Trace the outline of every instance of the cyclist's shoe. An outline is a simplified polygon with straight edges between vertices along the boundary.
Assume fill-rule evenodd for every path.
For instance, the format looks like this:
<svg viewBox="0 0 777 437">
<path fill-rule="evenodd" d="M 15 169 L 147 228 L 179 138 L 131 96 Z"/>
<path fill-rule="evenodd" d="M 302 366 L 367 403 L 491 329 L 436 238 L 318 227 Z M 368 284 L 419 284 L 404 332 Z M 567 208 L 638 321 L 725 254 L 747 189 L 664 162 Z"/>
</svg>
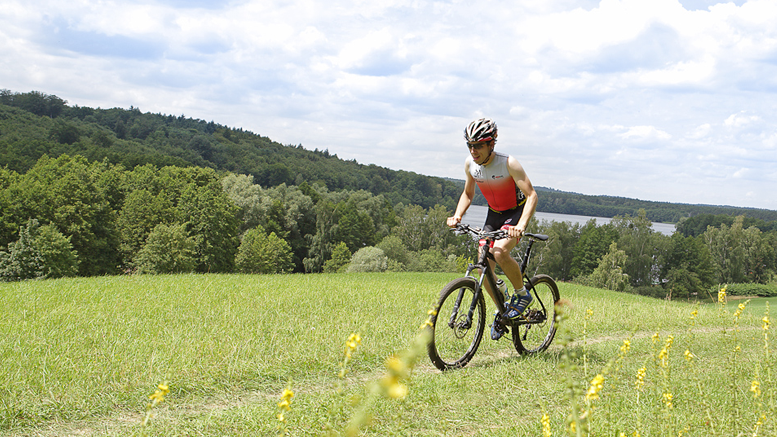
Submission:
<svg viewBox="0 0 777 437">
<path fill-rule="evenodd" d="M 508 319 L 515 319 L 520 317 L 533 300 L 532 294 L 528 292 L 524 295 L 521 295 L 518 293 L 515 294 L 507 307 L 507 310 L 504 316 Z"/>
<path fill-rule="evenodd" d="M 495 316 L 494 322 L 491 326 L 491 336 L 492 340 L 499 340 L 505 333 L 504 327 L 498 321 L 500 317 L 498 313 Z"/>
</svg>

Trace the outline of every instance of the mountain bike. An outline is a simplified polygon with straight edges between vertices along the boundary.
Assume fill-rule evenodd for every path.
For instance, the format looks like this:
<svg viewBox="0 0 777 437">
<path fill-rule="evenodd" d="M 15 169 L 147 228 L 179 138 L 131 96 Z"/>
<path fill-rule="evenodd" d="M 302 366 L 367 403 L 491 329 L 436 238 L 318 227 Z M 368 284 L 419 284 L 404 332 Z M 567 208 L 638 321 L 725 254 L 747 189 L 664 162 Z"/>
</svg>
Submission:
<svg viewBox="0 0 777 437">
<path fill-rule="evenodd" d="M 520 265 L 527 291 L 533 294 L 534 299 L 519 318 L 510 320 L 502 316 L 506 313 L 505 295 L 498 288 L 496 278 L 488 260 L 494 260 L 491 250 L 494 241 L 508 237 L 506 230 L 486 231 L 480 228 L 460 223 L 452 230 L 459 234 L 468 234 L 482 246 L 477 263 L 469 264 L 464 276 L 448 283 L 441 291 L 438 303 L 430 318 L 432 337 L 428 345 L 428 355 L 438 369 L 445 370 L 465 367 L 475 354 L 482 340 L 486 323 L 486 308 L 484 296 L 484 281 L 488 281 L 491 289 L 495 291 L 492 297 L 497 308 L 493 323 L 499 324 L 499 328 L 508 335 L 511 328 L 513 344 L 519 354 L 533 354 L 546 350 L 556 334 L 555 305 L 560 299 L 557 285 L 549 275 L 540 274 L 529 278 L 526 273 L 534 241 L 547 241 L 548 235 L 525 233 L 529 241 Z M 480 273 L 479 277 L 472 276 L 476 268 Z"/>
</svg>

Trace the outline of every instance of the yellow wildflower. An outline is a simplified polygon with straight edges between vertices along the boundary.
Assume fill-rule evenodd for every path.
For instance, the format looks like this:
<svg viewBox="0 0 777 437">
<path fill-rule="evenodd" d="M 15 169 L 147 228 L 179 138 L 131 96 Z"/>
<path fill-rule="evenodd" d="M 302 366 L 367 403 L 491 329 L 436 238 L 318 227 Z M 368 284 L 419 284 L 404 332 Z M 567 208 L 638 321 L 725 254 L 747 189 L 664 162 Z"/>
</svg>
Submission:
<svg viewBox="0 0 777 437">
<path fill-rule="evenodd" d="M 757 380 L 753 380 L 751 385 L 750 390 L 754 394 L 754 398 L 756 398 L 761 395 L 760 384 Z"/>
<path fill-rule="evenodd" d="M 624 354 L 630 350 L 630 341 L 629 339 L 625 339 L 623 342 L 623 344 L 620 349 L 623 354 L 624 352 Z"/>
<path fill-rule="evenodd" d="M 744 310 L 745 310 L 746 306 L 746 305 L 749 301 L 744 302 L 746 303 L 740 303 L 737 310 L 734 314 L 734 317 L 738 319 L 741 315 Z"/>
<path fill-rule="evenodd" d="M 155 406 L 156 405 L 164 401 L 165 396 L 170 392 L 168 385 L 164 384 L 159 384 L 157 390 L 151 396 L 150 394 L 149 398 Z"/>
<path fill-rule="evenodd" d="M 641 391 L 645 385 L 645 381 L 646 369 L 644 366 L 637 371 L 637 380 L 635 384 L 637 389 Z"/>
<path fill-rule="evenodd" d="M 353 353 L 361 342 L 361 338 L 359 334 L 355 333 L 351 333 L 346 341 L 345 346 L 345 355 L 346 361 L 350 360 Z"/>
<path fill-rule="evenodd" d="M 770 321 L 768 316 L 764 316 L 762 319 L 762 328 L 764 331 L 768 330 L 770 325 Z"/>
<path fill-rule="evenodd" d="M 651 336 L 651 338 L 654 344 L 655 343 L 658 341 L 659 337 L 659 333 L 657 332 Z"/>
<path fill-rule="evenodd" d="M 590 308 L 589 307 L 586 311 L 586 314 L 585 319 L 587 320 L 591 318 L 593 314 L 593 310 Z"/>
<path fill-rule="evenodd" d="M 278 426 L 283 427 L 286 421 L 285 413 L 291 411 L 291 400 L 294 396 L 294 392 L 287 387 L 284 390 L 281 395 L 281 399 L 278 403 L 278 412 L 276 416 L 277 420 L 280 422 Z"/>
<path fill-rule="evenodd" d="M 543 437 L 551 437 L 552 435 L 550 425 L 550 419 L 547 413 L 543 413 L 541 420 L 543 433 Z"/>
<path fill-rule="evenodd" d="M 691 361 L 695 356 L 687 349 L 684 354 L 685 358 L 687 361 Z"/>
<path fill-rule="evenodd" d="M 695 319 L 698 314 L 698 310 L 696 309 L 694 309 L 691 314 L 691 319 Z"/>
<path fill-rule="evenodd" d="M 673 399 L 673 395 L 672 394 L 667 392 L 663 394 L 663 398 L 665 403 L 667 407 L 671 409 L 673 406 L 673 402 L 672 404 Z"/>
<path fill-rule="evenodd" d="M 406 385 L 397 382 L 389 387 L 387 392 L 388 396 L 394 399 L 402 399 L 408 395 L 408 389 Z"/>
<path fill-rule="evenodd" d="M 597 374 L 591 381 L 590 386 L 586 395 L 586 400 L 591 400 L 598 399 L 599 395 L 597 394 L 602 390 L 604 382 L 604 376 L 601 374 Z"/>
<path fill-rule="evenodd" d="M 724 287 L 719 291 L 718 296 L 718 302 L 721 303 L 725 304 L 726 300 L 726 287 Z"/>
</svg>

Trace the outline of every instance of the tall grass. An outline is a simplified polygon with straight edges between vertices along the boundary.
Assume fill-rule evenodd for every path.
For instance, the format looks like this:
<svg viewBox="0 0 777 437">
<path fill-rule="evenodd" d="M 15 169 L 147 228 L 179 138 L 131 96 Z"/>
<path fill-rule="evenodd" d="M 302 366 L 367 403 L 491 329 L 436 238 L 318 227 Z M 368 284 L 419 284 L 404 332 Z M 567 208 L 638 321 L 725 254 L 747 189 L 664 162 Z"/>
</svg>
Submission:
<svg viewBox="0 0 777 437">
<path fill-rule="evenodd" d="M 288 275 L 223 275 L 135 276 L 40 281 L 0 284 L 0 433 L 12 435 L 139 435 L 150 395 L 165 381 L 170 391 L 141 432 L 148 435 L 273 435 L 278 432 L 277 401 L 286 388 L 294 391 L 293 401 L 284 415 L 284 426 L 291 435 L 322 435 L 328 427 L 343 430 L 367 394 L 368 382 L 381 377 L 387 357 L 408 347 L 441 289 L 455 274 L 396 274 Z M 773 344 L 767 360 L 762 328 L 763 306 L 754 314 L 755 300 L 735 319 L 736 305 L 698 305 L 663 301 L 560 283 L 561 296 L 569 302 L 563 327 L 571 341 L 563 350 L 561 338 L 544 354 L 520 358 L 507 341 L 484 341 L 474 360 L 464 370 L 439 373 L 423 357 L 411 376 L 407 397 L 371 405 L 372 421 L 361 431 L 367 435 L 543 435 L 542 416 L 551 435 L 567 435 L 572 418 L 583 416 L 591 435 L 736 435 L 774 435 Z M 362 340 L 342 378 L 343 343 L 353 333 L 359 333 Z M 596 400 L 584 398 L 593 378 L 607 368 Z M 665 367 L 657 358 L 672 335 Z M 636 388 L 638 370 L 645 368 L 644 387 Z M 664 401 L 667 387 L 673 397 L 671 410 Z M 576 385 L 578 398 L 572 400 L 569 381 Z M 630 349 L 623 356 L 623 340 L 630 339 Z M 760 395 L 749 391 L 757 378 Z M 754 429 L 762 413 L 767 419 Z"/>
</svg>

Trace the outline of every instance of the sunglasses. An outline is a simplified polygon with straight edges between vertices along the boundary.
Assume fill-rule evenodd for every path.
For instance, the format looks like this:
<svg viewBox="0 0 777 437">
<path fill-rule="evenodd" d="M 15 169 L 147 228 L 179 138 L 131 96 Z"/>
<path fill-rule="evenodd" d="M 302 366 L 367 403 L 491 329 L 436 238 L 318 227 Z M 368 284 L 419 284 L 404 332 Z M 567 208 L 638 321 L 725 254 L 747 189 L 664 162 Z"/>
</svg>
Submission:
<svg viewBox="0 0 777 437">
<path fill-rule="evenodd" d="M 467 145 L 468 149 L 473 150 L 471 149 L 479 150 L 485 146 L 489 145 L 490 141 L 482 141 L 478 142 L 468 142 Z"/>
</svg>

